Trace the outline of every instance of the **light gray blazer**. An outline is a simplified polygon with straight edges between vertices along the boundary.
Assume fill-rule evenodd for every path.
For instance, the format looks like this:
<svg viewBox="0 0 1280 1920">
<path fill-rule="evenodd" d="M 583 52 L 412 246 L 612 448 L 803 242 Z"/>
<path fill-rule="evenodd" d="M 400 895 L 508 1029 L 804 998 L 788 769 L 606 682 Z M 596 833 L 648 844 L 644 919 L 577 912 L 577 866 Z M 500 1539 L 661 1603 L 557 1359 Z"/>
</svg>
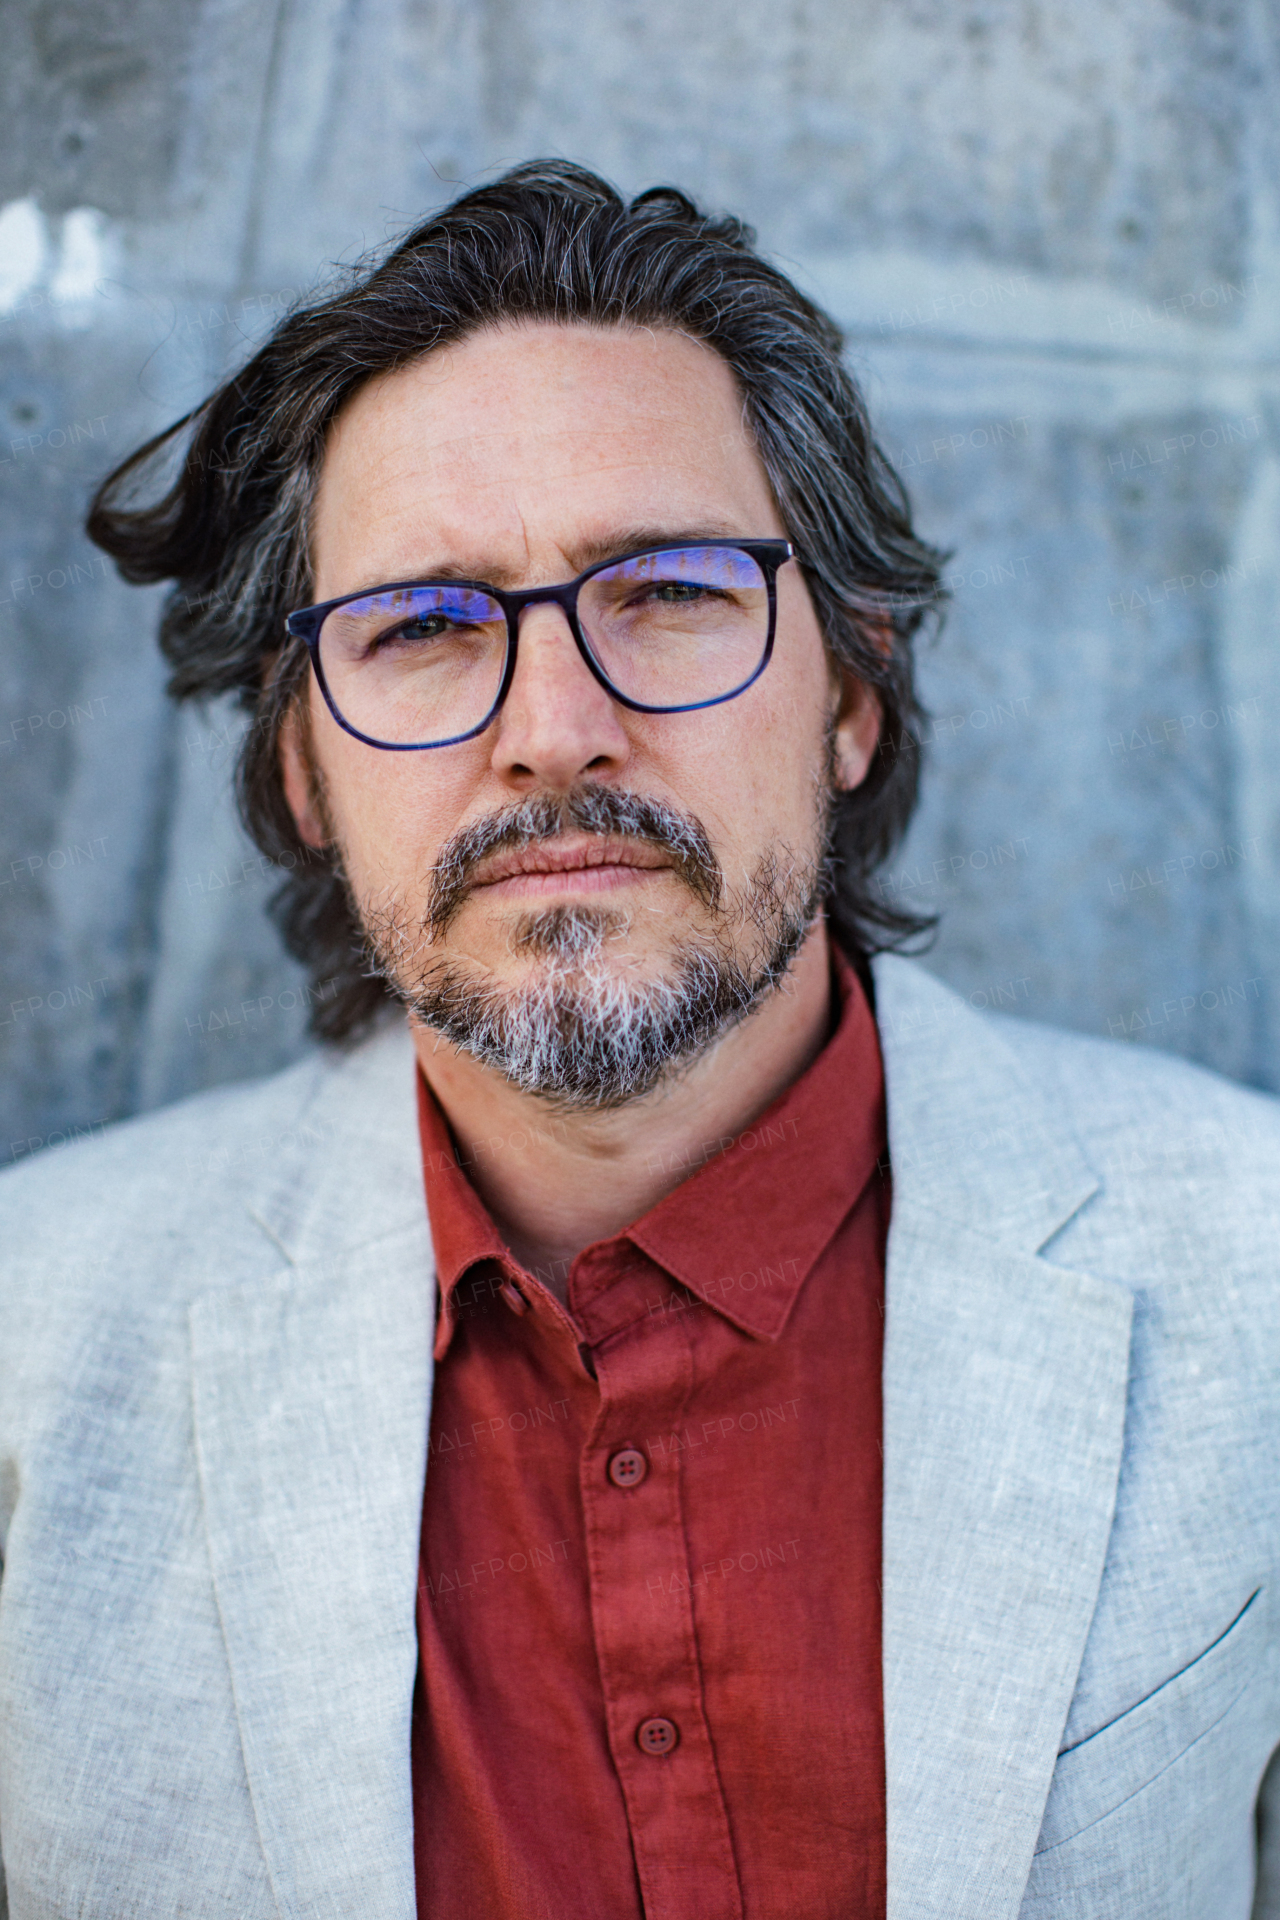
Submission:
<svg viewBox="0 0 1280 1920">
<path fill-rule="evenodd" d="M 884 1651 L 890 1920 L 1241 1920 L 1280 1917 L 1280 1786 L 1255 1888 L 1255 1806 L 1280 1729 L 1276 1607 L 1280 1596 L 1280 1107 L 1169 1058 L 981 1016 L 908 961 L 876 964 L 894 1176 L 885 1349 Z M 415 1584 L 429 1401 L 433 1285 L 407 1035 L 395 1027 L 355 1051 L 315 1056 L 275 1079 L 202 1097 L 29 1164 L 0 1180 L 0 1838 L 12 1920 L 131 1920 L 131 1916 L 414 1920 L 409 1728 L 416 1659 Z"/>
</svg>

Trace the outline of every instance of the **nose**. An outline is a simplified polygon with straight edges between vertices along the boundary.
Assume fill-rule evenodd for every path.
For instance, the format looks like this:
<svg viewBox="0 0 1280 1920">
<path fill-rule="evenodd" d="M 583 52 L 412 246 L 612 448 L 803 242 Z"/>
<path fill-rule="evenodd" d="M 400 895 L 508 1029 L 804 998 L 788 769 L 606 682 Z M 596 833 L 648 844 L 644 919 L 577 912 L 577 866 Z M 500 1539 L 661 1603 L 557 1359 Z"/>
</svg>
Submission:
<svg viewBox="0 0 1280 1920">
<path fill-rule="evenodd" d="M 500 778 L 518 791 L 566 791 L 587 776 L 602 778 L 618 773 L 631 755 L 631 744 L 622 722 L 623 711 L 594 677 L 578 649 L 564 611 L 554 603 L 534 604 L 521 611 L 517 660 L 513 681 L 498 718 L 491 765 Z"/>
</svg>

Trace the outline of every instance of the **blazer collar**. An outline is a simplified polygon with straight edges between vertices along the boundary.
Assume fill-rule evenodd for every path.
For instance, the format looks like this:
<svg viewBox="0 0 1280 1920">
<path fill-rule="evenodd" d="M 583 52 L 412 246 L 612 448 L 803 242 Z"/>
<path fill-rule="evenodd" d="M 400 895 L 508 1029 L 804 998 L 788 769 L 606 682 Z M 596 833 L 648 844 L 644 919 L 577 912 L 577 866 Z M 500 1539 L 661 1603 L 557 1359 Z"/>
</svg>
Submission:
<svg viewBox="0 0 1280 1920">
<path fill-rule="evenodd" d="M 292 1264 L 325 1263 L 340 1249 L 359 1247 L 388 1230 L 424 1224 L 424 1205 L 416 1113 L 416 1060 L 407 1023 L 388 1014 L 371 1037 L 351 1048 L 324 1048 L 294 1110 L 249 1144 L 257 1174 L 248 1186 L 248 1211 Z"/>
<path fill-rule="evenodd" d="M 885 954 L 873 962 L 877 1019 L 888 1084 L 895 1203 L 901 1190 L 912 1207 L 924 1207 L 1031 1252 L 1041 1248 L 1098 1190 L 1100 1182 L 1050 1090 L 1031 1079 L 1016 1044 L 1018 1021 L 991 1021 L 914 962 Z"/>
<path fill-rule="evenodd" d="M 890 1920 L 1013 1920 L 1020 1905 L 1105 1562 L 1123 1446 L 1132 1296 L 1116 1283 L 1036 1256 L 1099 1186 L 1047 1089 L 1030 1081 L 1014 1044 L 916 965 L 888 958 L 876 963 L 877 1013 L 885 1059 L 893 1198 L 886 1285 L 883 1621 Z"/>
</svg>

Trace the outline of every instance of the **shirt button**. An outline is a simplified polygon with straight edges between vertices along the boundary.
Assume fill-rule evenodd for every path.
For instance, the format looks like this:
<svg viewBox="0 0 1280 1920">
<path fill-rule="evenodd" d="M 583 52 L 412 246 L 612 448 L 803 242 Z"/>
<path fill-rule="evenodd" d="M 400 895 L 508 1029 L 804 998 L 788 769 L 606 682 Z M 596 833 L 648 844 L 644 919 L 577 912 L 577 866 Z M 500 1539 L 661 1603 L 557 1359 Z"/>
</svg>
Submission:
<svg viewBox="0 0 1280 1920">
<path fill-rule="evenodd" d="M 663 1756 L 672 1752 L 678 1743 L 680 1736 L 678 1727 L 671 1720 L 664 1717 L 655 1717 L 643 1721 L 637 1730 L 637 1743 L 643 1752 L 652 1756 Z"/>
<path fill-rule="evenodd" d="M 639 1485 L 647 1475 L 648 1463 L 644 1454 L 633 1446 L 616 1452 L 608 1462 L 608 1476 L 614 1485 L 620 1488 L 630 1488 Z"/>
<path fill-rule="evenodd" d="M 518 1287 L 508 1280 L 504 1280 L 499 1289 L 499 1293 L 510 1310 L 517 1315 L 524 1315 L 530 1310 L 529 1302 Z"/>
</svg>

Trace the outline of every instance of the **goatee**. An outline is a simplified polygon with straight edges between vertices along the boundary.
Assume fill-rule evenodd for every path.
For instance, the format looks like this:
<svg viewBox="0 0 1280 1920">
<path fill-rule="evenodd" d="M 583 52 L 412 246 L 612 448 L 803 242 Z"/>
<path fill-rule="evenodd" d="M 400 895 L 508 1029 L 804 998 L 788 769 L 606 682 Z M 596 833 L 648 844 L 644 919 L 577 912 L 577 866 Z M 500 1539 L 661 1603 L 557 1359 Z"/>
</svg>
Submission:
<svg viewBox="0 0 1280 1920">
<path fill-rule="evenodd" d="M 562 796 L 536 795 L 460 832 L 446 844 L 435 866 L 425 914 L 416 919 L 397 896 L 357 904 L 372 966 L 419 1020 L 519 1088 L 567 1110 L 608 1109 L 636 1100 L 694 1059 L 777 988 L 822 907 L 825 857 L 804 861 L 779 848 L 762 858 L 739 893 L 728 888 L 702 823 L 646 796 L 593 785 Z M 511 932 L 512 952 L 536 963 L 531 977 L 515 988 L 498 984 L 482 970 L 440 954 L 437 943 L 467 898 L 478 862 L 494 853 L 552 840 L 570 831 L 641 840 L 662 848 L 702 909 L 703 930 L 678 939 L 658 977 L 632 978 L 622 946 L 630 925 L 628 914 L 610 906 L 556 905 L 522 914 Z"/>
</svg>

